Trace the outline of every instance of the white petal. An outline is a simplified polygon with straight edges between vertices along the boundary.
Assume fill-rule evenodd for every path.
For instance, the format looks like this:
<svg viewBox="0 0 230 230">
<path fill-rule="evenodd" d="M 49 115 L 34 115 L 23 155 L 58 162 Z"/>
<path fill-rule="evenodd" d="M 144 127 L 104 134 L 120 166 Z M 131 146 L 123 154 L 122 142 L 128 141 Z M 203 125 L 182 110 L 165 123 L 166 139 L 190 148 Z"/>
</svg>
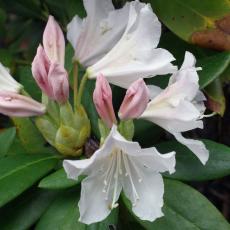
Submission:
<svg viewBox="0 0 230 230">
<path fill-rule="evenodd" d="M 21 85 L 15 80 L 14 79 L 9 73 L 7 68 L 5 67 L 0 63 L 0 90 L 2 91 L 6 91 L 18 93 L 22 87 L 22 85 Z"/>
<path fill-rule="evenodd" d="M 131 3 L 127 3 L 123 8 L 118 10 L 114 10 L 111 0 L 85 0 L 84 3 L 87 13 L 87 17 L 82 20 L 79 17 L 75 16 L 67 28 L 67 37 L 75 49 L 75 57 L 80 63 L 86 67 L 93 64 L 104 56 L 118 41 L 121 37 L 125 30 L 128 21 L 129 5 Z"/>
<path fill-rule="evenodd" d="M 195 68 L 196 60 L 193 54 L 189 52 L 186 52 L 185 54 L 184 61 L 179 71 L 172 75 L 169 81 L 169 86 L 177 81 L 184 80 L 185 82 L 192 83 L 192 82 L 198 86 L 199 89 L 199 87 L 198 80 L 199 82 L 199 77 L 197 73 L 198 70 L 201 70 L 201 68 Z"/>
<path fill-rule="evenodd" d="M 184 61 L 181 67 L 181 69 L 192 68 L 190 67 L 195 67 L 196 61 L 196 60 L 195 56 L 191 53 L 187 51 L 186 50 L 185 55 Z"/>
<path fill-rule="evenodd" d="M 88 175 L 92 172 L 98 171 L 98 165 L 102 164 L 109 156 L 114 148 L 114 136 L 125 140 L 118 132 L 116 126 L 114 125 L 111 130 L 110 133 L 104 142 L 103 146 L 95 152 L 91 158 L 82 160 L 64 160 L 63 162 L 63 166 L 67 174 L 68 178 L 74 179 L 77 180 L 79 175 Z M 136 146 L 134 143 L 134 148 L 135 150 Z M 130 142 L 131 146 L 132 142 Z"/>
<path fill-rule="evenodd" d="M 74 16 L 72 20 L 67 26 L 67 38 L 69 42 L 70 42 L 74 49 L 76 49 L 78 41 L 83 29 L 83 21 L 77 14 L 75 17 Z"/>
<path fill-rule="evenodd" d="M 115 45 L 113 49 L 99 61 L 88 69 L 89 78 L 95 78 L 99 73 L 103 73 L 111 83 L 126 88 L 133 82 L 139 78 L 144 78 L 174 72 L 177 68 L 170 63 L 175 58 L 167 51 L 163 49 L 154 49 L 158 43 L 161 31 L 161 26 L 156 16 L 153 12 L 149 4 L 142 4 L 136 1 L 136 6 L 132 5 L 130 7 L 129 21 L 125 32 L 119 42 Z"/>
<path fill-rule="evenodd" d="M 143 167 L 137 158 L 135 162 L 133 158 L 129 163 L 130 170 L 130 174 L 122 177 L 123 181 L 122 185 L 124 190 L 125 194 L 132 204 L 132 210 L 140 219 L 144 220 L 153 221 L 157 218 L 163 216 L 161 209 L 163 205 L 163 197 L 164 189 L 163 180 L 160 174 L 154 172 L 148 168 Z"/>
<path fill-rule="evenodd" d="M 184 121 L 172 120 L 168 120 L 157 118 L 154 118 L 150 119 L 145 119 L 151 121 L 164 129 L 171 133 L 174 132 L 185 132 L 194 129 L 198 128 L 203 129 L 203 121 L 199 120 L 189 121 Z"/>
<path fill-rule="evenodd" d="M 198 76 L 195 67 L 195 57 L 190 53 L 186 51 L 185 59 L 183 64 L 181 68 L 177 73 L 173 74 L 170 79 L 168 87 L 150 101 L 145 111 L 140 117 L 141 118 L 151 121 L 165 129 L 170 132 L 182 132 L 190 130 L 196 128 L 203 128 L 203 123 L 200 119 L 205 110 L 205 107 L 203 101 L 205 98 L 200 90 L 199 92 Z"/>
<path fill-rule="evenodd" d="M 165 101 L 164 101 L 160 103 L 156 103 L 152 102 L 150 102 L 146 109 L 140 117 L 142 119 L 148 120 L 158 125 L 169 132 L 183 132 L 191 130 L 197 128 L 203 128 L 203 122 L 199 120 L 201 113 L 201 109 L 203 114 L 204 108 L 202 105 L 197 104 L 193 104 L 187 101 L 180 101 L 179 105 L 175 107 L 169 104 L 169 102 Z"/>
<path fill-rule="evenodd" d="M 79 221 L 80 221 L 86 224 L 89 224 L 101 221 L 107 217 L 111 211 L 110 206 L 112 199 L 114 188 L 114 184 L 111 184 L 108 194 L 109 195 L 107 199 L 106 200 L 106 195 L 104 191 L 103 193 L 104 181 L 102 175 L 95 174 L 88 177 L 82 181 L 81 197 L 79 203 L 80 217 Z M 121 192 L 121 185 L 119 182 L 117 189 L 116 198 L 116 202 Z"/>
<path fill-rule="evenodd" d="M 142 149 L 141 156 L 136 156 L 136 160 L 138 160 L 146 167 L 150 168 L 155 171 L 158 172 L 164 172 L 169 171 L 170 175 L 171 174 L 175 172 L 175 163 L 176 165 L 175 154 L 176 154 L 174 151 L 166 154 L 160 154 L 156 148 L 153 147 L 151 148 Z"/>
<path fill-rule="evenodd" d="M 209 152 L 205 146 L 203 142 L 197 140 L 189 139 L 184 138 L 181 133 L 172 133 L 177 140 L 177 141 L 181 143 L 190 149 L 199 159 L 202 163 L 203 164 L 205 165 L 209 157 Z"/>
</svg>

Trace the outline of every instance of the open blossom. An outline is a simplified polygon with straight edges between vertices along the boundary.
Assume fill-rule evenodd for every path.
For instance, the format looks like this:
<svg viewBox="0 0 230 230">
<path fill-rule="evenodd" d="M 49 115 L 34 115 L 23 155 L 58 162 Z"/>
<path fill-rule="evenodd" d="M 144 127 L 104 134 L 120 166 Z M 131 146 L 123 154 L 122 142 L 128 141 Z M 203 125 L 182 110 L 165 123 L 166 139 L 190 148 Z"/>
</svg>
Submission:
<svg viewBox="0 0 230 230">
<path fill-rule="evenodd" d="M 31 98 L 12 92 L 6 91 L 1 91 L 0 94 L 0 113 L 1 113 L 7 116 L 18 117 L 22 117 L 35 116 L 42 115 L 46 112 L 45 106 L 40 103 L 37 102 Z"/>
<path fill-rule="evenodd" d="M 32 63 L 32 74 L 38 85 L 41 89 L 49 98 L 57 101 L 63 104 L 68 99 L 69 95 L 69 89 L 68 74 L 64 67 L 65 47 L 65 43 L 64 36 L 59 26 L 52 16 L 50 16 L 46 27 L 43 36 L 43 43 L 44 49 L 40 44 L 35 57 Z"/>
<path fill-rule="evenodd" d="M 157 218 L 163 216 L 161 209 L 163 205 L 163 197 L 164 189 L 163 180 L 160 172 L 168 171 L 173 174 L 175 168 L 175 152 L 161 155 L 155 148 L 151 148 L 141 149 L 140 145 L 136 142 L 127 141 L 118 131 L 116 126 L 114 125 L 111 130 L 102 147 L 96 151 L 90 159 L 80 160 L 64 160 L 63 166 L 69 178 L 76 179 L 81 175 L 88 175 L 82 182 L 81 198 L 79 202 L 80 218 L 81 222 L 88 224 L 100 221 L 104 219 L 108 216 L 112 209 L 118 206 L 117 201 L 122 190 L 131 202 L 133 211 L 137 216 L 143 220 L 153 221 Z"/>
<path fill-rule="evenodd" d="M 138 117 L 143 113 L 146 108 L 149 101 L 149 90 L 146 85 L 143 79 L 138 79 L 138 80 L 131 84 L 127 91 L 119 110 L 119 115 L 120 119 L 124 120 L 137 118 Z"/>
<path fill-rule="evenodd" d="M 187 139 L 182 136 L 181 132 L 188 131 L 197 128 L 203 128 L 203 123 L 201 119 L 205 110 L 204 102 L 205 98 L 201 91 L 199 89 L 199 85 L 198 83 L 199 79 L 195 65 L 196 61 L 194 56 L 190 53 L 186 51 L 184 62 L 181 67 L 179 71 L 171 76 L 168 87 L 164 90 L 159 93 L 159 88 L 156 90 L 159 94 L 152 99 L 149 103 L 145 111 L 140 117 L 141 118 L 151 121 L 165 129 L 169 132 L 174 135 L 177 140 L 188 147 L 200 160 L 204 165 L 209 158 L 209 153 L 204 144 L 200 141 L 191 139 Z"/>
<path fill-rule="evenodd" d="M 70 42 L 75 50 L 75 54 L 74 58 L 78 61 L 85 67 L 87 67 L 93 64 L 103 57 L 118 41 L 121 37 L 125 30 L 128 20 L 129 9 L 129 5 L 134 3 L 128 3 L 121 9 L 115 10 L 111 0 L 83 0 L 84 6 L 86 10 L 87 14 L 86 18 L 82 19 L 76 15 L 68 25 L 67 28 L 67 37 Z"/>
<path fill-rule="evenodd" d="M 112 91 L 109 84 L 103 75 L 102 74 L 97 77 L 96 86 L 94 91 L 93 96 L 94 103 L 98 113 L 102 119 L 106 124 L 110 129 L 115 122 L 116 124 L 116 118 L 114 112 L 112 101 Z"/>
<path fill-rule="evenodd" d="M 5 67 L 0 63 L 0 91 L 8 91 L 17 93 L 18 92 L 24 87 L 16 81 L 9 73 L 7 68 Z"/>
<path fill-rule="evenodd" d="M 170 63 L 175 59 L 166 49 L 156 48 L 159 42 L 161 31 L 161 26 L 156 16 L 153 12 L 150 4 L 145 4 L 138 1 L 134 1 L 130 3 L 129 8 L 128 22 L 121 38 L 111 50 L 103 57 L 94 64 L 88 67 L 87 71 L 89 78 L 96 78 L 100 72 L 107 78 L 110 83 L 126 88 L 134 81 L 140 78 L 146 78 L 174 72 L 178 69 Z"/>
</svg>

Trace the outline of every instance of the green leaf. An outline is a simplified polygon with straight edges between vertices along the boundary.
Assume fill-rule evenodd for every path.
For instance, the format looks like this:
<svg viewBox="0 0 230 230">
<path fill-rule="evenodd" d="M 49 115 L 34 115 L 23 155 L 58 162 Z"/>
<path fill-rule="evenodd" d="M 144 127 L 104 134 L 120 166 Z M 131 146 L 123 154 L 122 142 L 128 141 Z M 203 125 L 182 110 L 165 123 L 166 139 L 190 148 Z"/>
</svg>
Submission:
<svg viewBox="0 0 230 230">
<path fill-rule="evenodd" d="M 11 52 L 8 51 L 10 50 L 4 49 L 0 49 L 0 62 L 5 66 L 9 68 L 10 68 L 13 62 L 13 57 Z"/>
<path fill-rule="evenodd" d="M 135 130 L 134 140 L 138 141 L 141 145 L 143 147 L 149 147 L 157 143 L 161 137 L 164 133 L 163 129 L 158 126 L 155 125 L 151 122 L 143 120 L 134 120 Z"/>
<path fill-rule="evenodd" d="M 75 186 L 81 182 L 81 180 L 79 177 L 78 181 L 70 179 L 68 179 L 65 170 L 62 168 L 44 178 L 41 180 L 38 186 L 41 188 L 52 189 L 62 189 L 71 187 Z"/>
<path fill-rule="evenodd" d="M 28 188 L 54 168 L 58 161 L 58 157 L 46 154 L 41 154 L 39 155 L 22 155 L 10 156 L 0 159 L 0 207 L 2 206 L 11 200 L 16 197 Z"/>
<path fill-rule="evenodd" d="M 164 217 L 158 219 L 153 222 L 143 221 L 135 217 L 138 223 L 139 223 L 148 230 L 179 230 L 183 229 L 206 230 L 215 230 L 219 229 L 224 230 L 229 230 L 230 226 L 225 219 L 220 213 L 206 198 L 193 188 L 178 181 L 172 180 L 164 180 L 165 188 L 164 201 L 164 205 L 163 209 Z M 126 200 L 123 195 L 123 200 L 127 207 L 131 213 L 131 206 L 127 199 Z"/>
<path fill-rule="evenodd" d="M 217 79 L 216 79 L 204 89 L 205 92 L 208 100 L 207 101 L 207 107 L 212 111 L 217 113 L 222 116 L 223 116 L 226 108 L 226 105 L 225 98 L 221 81 L 218 77 Z"/>
<path fill-rule="evenodd" d="M 0 222 L 1 230 L 22 230 L 29 229 L 40 217 L 57 195 L 57 192 L 50 191 L 44 190 L 29 190 L 28 192 L 24 194 L 19 198 L 5 206 L 5 207 L 1 209 L 0 214 Z"/>
<path fill-rule="evenodd" d="M 8 156 L 12 155 L 25 154 L 29 154 L 23 146 L 18 137 L 16 135 L 12 143 L 9 148 L 7 156 L 8 154 Z"/>
<path fill-rule="evenodd" d="M 26 150 L 27 152 L 32 153 L 40 153 L 44 152 L 49 153 L 54 153 L 55 151 L 54 149 L 49 146 L 47 146 L 47 143 L 39 131 L 30 118 L 12 118 L 13 121 L 17 129 L 17 134 L 23 146 Z"/>
<path fill-rule="evenodd" d="M 230 4 L 228 0 L 201 0 L 203 1 L 191 0 L 186 1 L 180 0 L 150 0 L 157 15 L 166 26 L 172 31 L 180 37 L 185 40 L 206 47 L 214 48 L 224 50 L 228 50 L 230 45 L 228 39 L 229 37 L 227 29 L 227 21 L 230 19 L 226 18 L 230 11 Z M 224 23 L 226 20 L 226 25 Z"/>
<path fill-rule="evenodd" d="M 61 1 L 44 0 L 49 9 L 49 12 L 61 21 L 64 26 L 66 27 L 67 23 L 69 23 L 75 15 L 78 15 L 80 17 L 84 17 L 86 14 L 83 6 L 83 2 L 81 1 L 69 0 L 65 2 Z"/>
<path fill-rule="evenodd" d="M 19 66 L 17 70 L 17 75 L 19 76 L 20 82 L 24 87 L 25 91 L 33 98 L 38 101 L 41 101 L 41 90 L 36 83 L 32 75 L 31 68 L 31 66 Z"/>
<path fill-rule="evenodd" d="M 82 102 L 85 109 L 87 113 L 89 119 L 91 123 L 91 128 L 94 135 L 99 139 L 100 139 L 100 136 L 98 124 L 98 115 L 93 101 L 93 97 L 92 97 L 95 86 L 95 81 L 93 80 L 88 80 L 86 84 L 82 98 Z"/>
<path fill-rule="evenodd" d="M 175 141 L 163 142 L 156 146 L 158 150 L 162 153 L 166 153 L 172 151 L 176 151 L 176 172 L 170 175 L 168 174 L 164 174 L 168 177 L 186 181 L 197 181 L 210 180 L 220 178 L 226 176 L 230 174 L 230 147 L 208 140 L 203 141 L 209 151 L 210 155 L 208 160 L 205 166 L 201 163 L 197 157 L 185 146 Z"/>
<path fill-rule="evenodd" d="M 10 128 L 6 129 L 0 133 L 0 157 L 3 156 L 5 156 L 8 152 L 8 151 L 10 148 L 12 143 L 13 143 L 16 133 L 16 129 L 13 127 L 14 128 Z"/>
<path fill-rule="evenodd" d="M 77 204 L 79 200 L 79 193 L 80 193 L 79 189 L 72 189 L 64 192 L 60 194 L 57 198 L 52 204 L 42 217 L 38 223 L 35 229 L 38 230 L 45 230 L 43 229 L 50 230 L 56 229 L 63 230 L 93 230 L 91 229 L 103 230 L 108 229 L 108 225 L 117 223 L 118 213 L 117 214 L 118 209 L 114 210 L 109 217 L 102 222 L 94 224 L 88 226 L 78 222 L 79 216 L 79 212 Z"/>
<path fill-rule="evenodd" d="M 72 59 L 73 59 L 74 54 L 74 50 L 71 44 L 69 43 L 68 43 L 65 50 L 65 66 L 66 70 L 70 73 L 72 71 L 73 67 Z"/>
<path fill-rule="evenodd" d="M 212 82 L 222 74 L 230 64 L 230 52 L 224 52 L 216 55 L 207 57 L 202 59 L 199 59 L 196 65 L 196 66 L 201 67 L 202 67 L 202 71 L 200 71 L 198 72 L 199 76 L 199 80 L 200 88 L 202 89 Z"/>
</svg>

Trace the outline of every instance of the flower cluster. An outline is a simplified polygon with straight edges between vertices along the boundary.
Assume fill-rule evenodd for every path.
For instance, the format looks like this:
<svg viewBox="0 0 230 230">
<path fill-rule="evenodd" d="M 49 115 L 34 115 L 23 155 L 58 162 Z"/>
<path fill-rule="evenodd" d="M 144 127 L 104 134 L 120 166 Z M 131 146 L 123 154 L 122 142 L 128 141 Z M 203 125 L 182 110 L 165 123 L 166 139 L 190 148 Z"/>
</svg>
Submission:
<svg viewBox="0 0 230 230">
<path fill-rule="evenodd" d="M 161 26 L 150 5 L 135 1 L 127 3 L 122 9 L 115 10 L 111 2 L 106 0 L 94 1 L 85 0 L 84 5 L 88 16 L 82 20 L 76 15 L 68 26 L 67 36 L 75 51 L 75 60 L 84 66 L 89 79 L 96 78 L 96 85 L 93 97 L 96 109 L 100 117 L 99 124 L 101 135 L 101 146 L 90 159 L 80 160 L 64 160 L 63 166 L 69 178 L 76 179 L 81 175 L 88 175 L 82 182 L 81 196 L 79 204 L 81 222 L 88 224 L 100 221 L 106 218 L 113 208 L 117 208 L 119 196 L 122 190 L 131 202 L 133 212 L 143 220 L 153 221 L 157 218 L 162 216 L 163 197 L 164 189 L 161 173 L 167 171 L 172 174 L 175 170 L 175 152 L 160 154 L 155 147 L 142 149 L 137 142 L 132 142 L 134 131 L 133 119 L 144 119 L 152 122 L 160 126 L 172 134 L 181 143 L 188 147 L 200 160 L 204 165 L 208 159 L 209 153 L 202 141 L 184 138 L 181 133 L 190 130 L 203 127 L 202 117 L 205 110 L 204 102 L 205 98 L 199 88 L 197 70 L 201 69 L 195 67 L 195 57 L 190 53 L 186 51 L 184 62 L 179 70 L 170 63 L 175 59 L 167 50 L 157 48 L 161 32 Z M 118 112 L 119 121 L 117 120 L 112 103 L 112 92 L 109 83 L 128 89 Z M 172 73 L 167 87 L 163 89 L 153 85 L 147 86 L 142 79 Z"/>
<path fill-rule="evenodd" d="M 183 64 L 179 70 L 171 62 L 175 60 L 172 54 L 165 49 L 157 48 L 161 33 L 161 25 L 149 4 L 142 3 L 137 0 L 126 3 L 122 9 L 115 9 L 111 0 L 83 0 L 87 14 L 86 18 L 74 17 L 67 27 L 67 38 L 74 48 L 73 67 L 73 99 L 69 98 L 70 84 L 68 78 L 68 73 L 64 66 L 65 54 L 65 39 L 60 27 L 53 17 L 49 16 L 48 22 L 43 34 L 43 44 L 38 47 L 37 52 L 32 63 L 32 73 L 35 80 L 42 92 L 42 103 L 36 102 L 23 90 L 23 86 L 14 80 L 6 68 L 0 65 L 0 113 L 10 116 L 18 116 L 23 117 L 36 116 L 35 123 L 47 142 L 53 146 L 64 156 L 76 157 L 82 154 L 84 145 L 90 135 L 90 122 L 81 101 L 86 81 L 92 79 L 96 79 L 96 85 L 92 97 L 97 111 L 100 117 L 98 123 L 101 136 L 100 147 L 89 159 L 77 160 L 64 160 L 63 165 L 68 177 L 77 180 L 80 175 L 88 176 L 82 181 L 81 196 L 79 204 L 81 222 L 88 224 L 100 221 L 106 218 L 112 210 L 118 206 L 118 200 L 122 190 L 132 204 L 132 211 L 143 220 L 153 221 L 163 215 L 162 211 L 164 188 L 163 180 L 160 173 L 165 172 L 174 173 L 176 163 L 174 151 L 164 154 L 159 153 L 155 147 L 147 148 L 141 148 L 138 142 L 132 142 L 135 130 L 133 119 L 145 119 L 161 127 L 174 136 L 176 140 L 189 148 L 199 159 L 204 164 L 208 161 L 209 153 L 202 141 L 184 138 L 182 133 L 196 128 L 203 128 L 204 106 L 205 97 L 199 89 L 199 78 L 197 72 L 200 68 L 195 68 L 196 60 L 192 53 L 186 52 Z M 110 83 L 123 88 L 127 90 L 117 115 L 113 107 Z M 144 79 L 167 74 L 171 74 L 167 87 L 163 89 L 153 85 L 146 85 Z M 86 71 L 78 87 L 78 64 L 84 67 Z"/>
</svg>

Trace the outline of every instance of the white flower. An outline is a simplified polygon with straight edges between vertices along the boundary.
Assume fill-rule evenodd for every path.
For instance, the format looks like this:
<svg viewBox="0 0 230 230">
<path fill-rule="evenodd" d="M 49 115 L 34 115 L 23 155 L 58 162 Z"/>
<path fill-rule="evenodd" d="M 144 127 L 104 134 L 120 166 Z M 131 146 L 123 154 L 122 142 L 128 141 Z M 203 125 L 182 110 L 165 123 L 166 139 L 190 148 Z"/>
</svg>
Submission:
<svg viewBox="0 0 230 230">
<path fill-rule="evenodd" d="M 204 165 L 209 158 L 209 153 L 204 144 L 200 141 L 191 139 L 187 139 L 182 136 L 181 132 L 183 132 L 197 128 L 203 128 L 203 123 L 201 119 L 204 115 L 205 107 L 203 101 L 205 100 L 205 96 L 203 94 L 199 89 L 199 85 L 198 83 L 199 79 L 195 65 L 196 61 L 194 56 L 190 53 L 186 51 L 184 62 L 180 70 L 176 73 L 171 76 L 168 87 L 164 90 L 160 90 L 159 88 L 155 87 L 150 87 L 154 92 L 150 93 L 155 97 L 149 102 L 145 112 L 139 117 L 153 122 L 165 129 L 169 132 L 174 135 L 177 140 L 188 147 L 200 160 Z"/>
<path fill-rule="evenodd" d="M 156 16 L 153 12 L 150 4 L 145 4 L 138 1 L 134 1 L 130 3 L 128 21 L 124 34 L 118 42 L 105 56 L 96 63 L 87 69 L 89 78 L 94 78 L 101 73 L 107 78 L 110 83 L 126 88 L 133 82 L 140 78 L 146 78 L 174 72 L 178 69 L 170 63 L 174 58 L 166 49 L 156 48 L 159 42 L 161 31 L 161 25 Z"/>
<path fill-rule="evenodd" d="M 132 203 L 132 210 L 138 217 L 144 220 L 154 221 L 157 218 L 163 216 L 161 209 L 163 205 L 163 196 L 164 190 L 163 179 L 159 172 L 169 171 L 172 174 L 175 170 L 175 152 L 171 152 L 167 154 L 162 155 L 154 148 L 141 149 L 140 145 L 136 142 L 128 141 L 122 137 L 118 131 L 116 126 L 113 126 L 109 135 L 100 149 L 96 151 L 90 159 L 80 160 L 65 160 L 63 164 L 64 168 L 67 173 L 69 178 L 76 179 L 82 174 L 87 176 L 82 182 L 81 198 L 79 202 L 80 216 L 80 221 L 84 223 L 88 224 L 100 221 L 104 219 L 108 216 L 112 209 L 118 206 L 117 201 L 122 190 Z"/>
<path fill-rule="evenodd" d="M 22 85 L 17 82 L 9 73 L 8 69 L 5 67 L 0 63 L 0 91 L 7 91 L 17 93 L 23 88 Z"/>
<path fill-rule="evenodd" d="M 123 8 L 119 10 L 115 10 L 111 0 L 84 0 L 83 2 L 87 13 L 87 17 L 83 19 L 77 16 L 74 17 L 67 27 L 67 37 L 70 42 L 75 50 L 75 57 L 83 66 L 87 67 L 93 64 L 103 57 L 118 41 L 121 37 L 125 30 L 127 24 L 129 11 L 129 2 Z"/>
</svg>

